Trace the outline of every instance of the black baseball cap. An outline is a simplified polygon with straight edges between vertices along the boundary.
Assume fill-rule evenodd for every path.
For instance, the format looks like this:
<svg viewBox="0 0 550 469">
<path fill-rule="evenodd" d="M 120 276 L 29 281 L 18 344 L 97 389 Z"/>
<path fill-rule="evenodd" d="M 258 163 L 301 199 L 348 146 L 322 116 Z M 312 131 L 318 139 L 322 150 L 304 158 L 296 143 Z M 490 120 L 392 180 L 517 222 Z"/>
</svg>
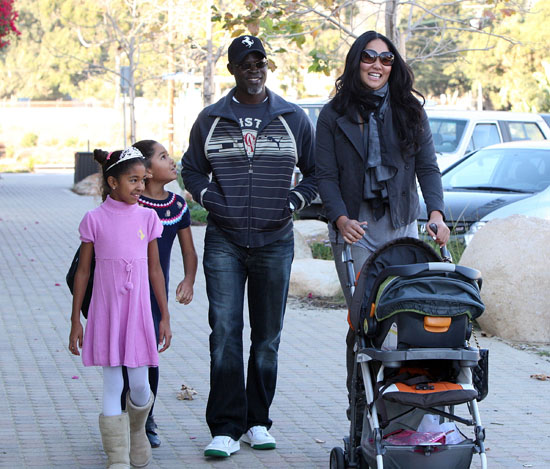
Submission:
<svg viewBox="0 0 550 469">
<path fill-rule="evenodd" d="M 228 59 L 229 63 L 237 64 L 241 63 L 248 54 L 253 52 L 257 52 L 261 54 L 266 58 L 266 52 L 259 38 L 249 35 L 243 35 L 233 40 L 228 49 Z"/>
</svg>

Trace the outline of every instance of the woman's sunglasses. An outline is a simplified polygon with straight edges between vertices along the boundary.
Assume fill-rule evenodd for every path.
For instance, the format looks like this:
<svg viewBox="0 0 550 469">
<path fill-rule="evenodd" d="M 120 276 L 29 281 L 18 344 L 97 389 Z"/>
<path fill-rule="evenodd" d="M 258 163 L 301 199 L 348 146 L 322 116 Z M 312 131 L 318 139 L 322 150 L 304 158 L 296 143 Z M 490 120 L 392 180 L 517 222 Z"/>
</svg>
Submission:
<svg viewBox="0 0 550 469">
<path fill-rule="evenodd" d="M 361 52 L 360 60 L 364 63 L 371 64 L 375 63 L 376 59 L 379 57 L 382 65 L 387 66 L 391 66 L 394 61 L 394 53 L 386 51 L 384 52 L 378 53 L 375 51 L 370 49 L 366 49 Z"/>
<path fill-rule="evenodd" d="M 268 60 L 260 60 L 262 61 L 254 62 L 246 62 L 238 64 L 234 64 L 236 67 L 243 71 L 247 71 L 253 68 L 257 69 L 261 69 L 265 68 L 268 64 Z"/>
</svg>

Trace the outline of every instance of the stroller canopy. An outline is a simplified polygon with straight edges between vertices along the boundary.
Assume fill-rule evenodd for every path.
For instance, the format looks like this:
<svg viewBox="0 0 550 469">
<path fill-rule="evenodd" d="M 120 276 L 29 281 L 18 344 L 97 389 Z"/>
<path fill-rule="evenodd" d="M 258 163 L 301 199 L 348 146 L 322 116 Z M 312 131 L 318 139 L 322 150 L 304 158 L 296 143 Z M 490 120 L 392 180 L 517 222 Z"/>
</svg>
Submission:
<svg viewBox="0 0 550 469">
<path fill-rule="evenodd" d="M 350 310 L 350 323 L 355 330 L 361 332 L 364 318 L 375 316 L 376 321 L 382 321 L 402 312 L 412 312 L 427 316 L 450 317 L 465 314 L 472 320 L 480 316 L 484 310 L 484 305 L 481 299 L 479 290 L 481 283 L 479 272 L 474 269 L 441 262 L 441 258 L 428 244 L 413 238 L 399 238 L 384 245 L 367 260 L 360 271 Z"/>
<path fill-rule="evenodd" d="M 393 265 L 415 264 L 429 262 L 442 262 L 442 258 L 431 246 L 417 239 L 408 237 L 394 239 L 382 246 L 369 257 L 362 267 L 356 285 L 350 308 L 350 322 L 354 330 L 360 330 L 362 319 L 362 312 L 366 311 L 370 311 L 370 295 L 373 287 L 380 273 L 386 268 Z"/>
</svg>

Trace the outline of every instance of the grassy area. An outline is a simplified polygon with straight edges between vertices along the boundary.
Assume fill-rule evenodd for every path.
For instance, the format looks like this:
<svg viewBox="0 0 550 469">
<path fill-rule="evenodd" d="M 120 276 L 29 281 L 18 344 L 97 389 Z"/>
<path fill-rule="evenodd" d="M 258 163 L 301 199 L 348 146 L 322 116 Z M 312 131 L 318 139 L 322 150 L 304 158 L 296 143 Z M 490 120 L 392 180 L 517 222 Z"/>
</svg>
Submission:
<svg viewBox="0 0 550 469">
<path fill-rule="evenodd" d="M 206 224 L 206 221 L 208 213 L 201 205 L 191 200 L 187 202 L 189 208 L 191 219 L 193 224 L 201 225 Z"/>
<path fill-rule="evenodd" d="M 334 260 L 331 246 L 326 241 L 325 243 L 319 242 L 313 242 L 310 246 L 312 253 L 314 259 Z"/>
<path fill-rule="evenodd" d="M 465 249 L 465 245 L 463 243 L 456 241 L 451 241 L 446 245 L 452 257 L 453 263 L 458 264 L 463 253 Z M 440 253 L 439 247 L 432 239 L 427 236 L 422 236 L 421 234 L 420 239 L 428 244 L 433 247 L 436 252 Z"/>
</svg>

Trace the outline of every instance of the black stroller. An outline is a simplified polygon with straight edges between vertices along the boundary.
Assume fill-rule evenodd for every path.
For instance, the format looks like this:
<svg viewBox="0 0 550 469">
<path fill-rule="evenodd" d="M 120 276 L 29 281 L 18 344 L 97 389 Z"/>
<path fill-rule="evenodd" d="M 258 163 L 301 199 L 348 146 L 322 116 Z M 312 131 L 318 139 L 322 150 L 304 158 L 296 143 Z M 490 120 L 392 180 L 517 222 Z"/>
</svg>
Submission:
<svg viewBox="0 0 550 469">
<path fill-rule="evenodd" d="M 468 345 L 472 329 L 472 321 L 483 313 L 484 307 L 479 295 L 481 276 L 477 270 L 453 264 L 446 248 L 442 249 L 443 258 L 424 242 L 411 238 L 401 238 L 385 244 L 364 263 L 356 282 L 349 245 L 344 251 L 352 295 L 349 322 L 355 333 L 355 359 L 350 392 L 350 434 L 344 438 L 344 448 L 334 447 L 330 455 L 330 469 L 358 468 L 367 469 L 469 469 L 474 452 L 480 454 L 482 469 L 488 467 L 484 446 L 485 431 L 481 424 L 477 401 L 483 398 L 474 383 L 472 372 L 479 360 L 479 350 Z"/>
</svg>

